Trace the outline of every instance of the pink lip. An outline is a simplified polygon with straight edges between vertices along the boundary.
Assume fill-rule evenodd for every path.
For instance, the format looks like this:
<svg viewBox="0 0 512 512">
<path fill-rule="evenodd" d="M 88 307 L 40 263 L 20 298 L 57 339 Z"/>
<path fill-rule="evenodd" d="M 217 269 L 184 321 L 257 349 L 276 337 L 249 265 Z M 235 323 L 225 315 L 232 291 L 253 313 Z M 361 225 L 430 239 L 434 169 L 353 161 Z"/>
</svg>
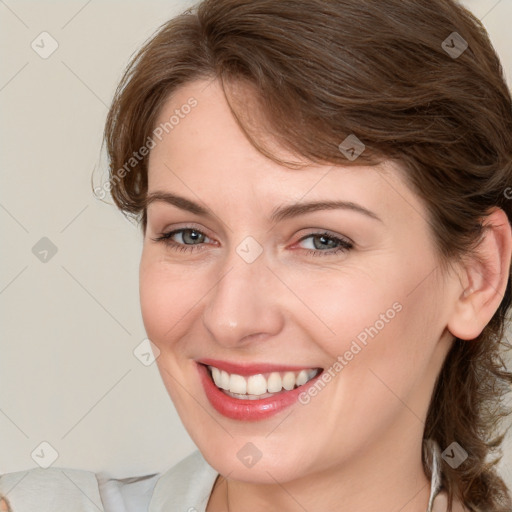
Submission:
<svg viewBox="0 0 512 512">
<path fill-rule="evenodd" d="M 197 366 L 206 396 L 215 410 L 221 414 L 229 418 L 241 421 L 254 421 L 263 420 L 280 412 L 295 403 L 298 399 L 299 395 L 313 385 L 322 373 L 322 371 L 316 376 L 304 385 L 289 391 L 282 391 L 268 398 L 253 400 L 236 399 L 226 394 L 217 387 L 214 383 L 205 364 L 198 363 Z M 257 371 L 270 367 L 274 372 L 284 368 L 273 365 L 251 365 L 242 367 L 244 370 L 253 367 L 257 367 Z M 234 365 L 230 368 L 236 367 L 238 372 L 240 369 L 240 365 Z M 220 361 L 210 365 L 218 367 L 217 365 Z M 292 367 L 286 367 L 290 372 Z"/>
<path fill-rule="evenodd" d="M 223 370 L 231 374 L 236 374 L 244 376 L 274 372 L 299 371 L 304 369 L 309 370 L 315 368 L 308 366 L 292 366 L 280 365 L 265 363 L 260 363 L 242 364 L 212 359 L 202 359 L 195 362 L 209 366 L 213 366 L 221 370 Z"/>
</svg>

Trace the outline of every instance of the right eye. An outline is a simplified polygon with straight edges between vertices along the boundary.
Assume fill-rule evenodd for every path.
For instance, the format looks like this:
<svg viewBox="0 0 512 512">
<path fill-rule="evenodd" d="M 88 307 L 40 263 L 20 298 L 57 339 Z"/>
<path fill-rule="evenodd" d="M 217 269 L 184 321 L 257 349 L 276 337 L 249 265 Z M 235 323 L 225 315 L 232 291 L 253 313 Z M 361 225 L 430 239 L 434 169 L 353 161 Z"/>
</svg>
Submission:
<svg viewBox="0 0 512 512">
<path fill-rule="evenodd" d="M 198 229 L 189 227 L 182 228 L 163 233 L 156 238 L 151 239 L 157 242 L 162 242 L 167 246 L 174 250 L 181 251 L 192 251 L 197 250 L 194 246 L 204 244 L 194 242 L 200 242 L 208 237 Z M 177 235 L 179 235 L 183 241 L 183 243 L 177 242 L 172 238 Z M 187 241 L 191 241 L 191 243 L 187 243 Z"/>
</svg>

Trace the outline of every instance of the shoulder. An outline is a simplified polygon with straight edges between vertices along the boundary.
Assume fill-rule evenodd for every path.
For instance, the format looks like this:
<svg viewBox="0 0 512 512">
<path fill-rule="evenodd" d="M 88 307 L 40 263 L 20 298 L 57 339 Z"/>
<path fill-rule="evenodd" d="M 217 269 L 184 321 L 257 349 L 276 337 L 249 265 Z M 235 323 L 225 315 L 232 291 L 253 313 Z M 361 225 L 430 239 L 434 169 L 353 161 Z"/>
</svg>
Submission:
<svg viewBox="0 0 512 512">
<path fill-rule="evenodd" d="M 107 512 L 125 512 L 131 510 L 147 510 L 154 486 L 159 476 L 158 474 L 153 474 L 120 479 L 112 478 L 105 472 L 96 473 L 83 470 L 56 467 L 44 468 L 34 468 L 18 472 L 7 473 L 0 476 L 0 497 L 6 497 L 6 509 L 11 512 L 32 512 L 36 510 L 69 510 L 75 512 L 96 512 L 101 509 Z"/>
<path fill-rule="evenodd" d="M 96 473 L 84 470 L 54 467 L 46 468 L 34 468 L 23 471 L 0 474 L 0 498 L 4 496 L 13 512 L 32 512 L 36 510 L 69 510 L 75 512 L 96 512 L 101 509 L 107 512 L 123 512 L 135 510 L 148 510 L 152 512 L 158 512 L 166 510 L 189 510 L 192 506 L 199 512 L 205 508 L 218 473 L 206 461 L 200 452 L 197 450 L 162 474 L 152 474 L 119 479 L 112 478 L 105 472 Z"/>
<path fill-rule="evenodd" d="M 149 512 L 161 512 L 167 510 L 187 510 L 195 508 L 199 512 L 205 509 L 215 481 L 218 475 L 217 471 L 206 462 L 199 450 L 197 450 L 161 475 L 156 483 L 149 507 Z"/>
<path fill-rule="evenodd" d="M 95 473 L 82 470 L 53 467 L 47 469 L 39 468 L 34 468 L 24 471 L 1 474 L 0 479 L 0 495 L 5 496 L 13 512 L 31 512 L 35 510 L 72 510 L 78 512 L 96 512 L 102 508 L 102 504 Z"/>
<path fill-rule="evenodd" d="M 432 512 L 447 512 L 448 508 L 448 500 L 446 492 L 444 491 L 438 494 L 435 500 Z M 456 498 L 454 498 L 452 506 L 452 512 L 472 512 L 471 510 L 465 507 L 461 501 Z"/>
<path fill-rule="evenodd" d="M 453 503 L 452 512 L 471 512 L 470 509 L 466 508 L 458 499 L 454 499 Z"/>
</svg>

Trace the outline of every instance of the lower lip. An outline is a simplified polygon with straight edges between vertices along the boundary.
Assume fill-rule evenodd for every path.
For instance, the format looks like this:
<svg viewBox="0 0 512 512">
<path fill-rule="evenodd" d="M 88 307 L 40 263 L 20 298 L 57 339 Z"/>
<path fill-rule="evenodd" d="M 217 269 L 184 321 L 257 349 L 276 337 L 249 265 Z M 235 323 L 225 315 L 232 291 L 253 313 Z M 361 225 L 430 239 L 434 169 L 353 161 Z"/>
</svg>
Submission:
<svg viewBox="0 0 512 512">
<path fill-rule="evenodd" d="M 280 412 L 293 404 L 298 400 L 298 396 L 312 386 L 319 377 L 322 372 L 306 383 L 306 384 L 289 391 L 281 391 L 273 396 L 262 399 L 251 400 L 237 399 L 225 394 L 214 383 L 206 366 L 202 364 L 197 363 L 198 369 L 205 392 L 208 399 L 216 411 L 229 418 L 242 421 L 256 421 L 268 418 Z"/>
</svg>

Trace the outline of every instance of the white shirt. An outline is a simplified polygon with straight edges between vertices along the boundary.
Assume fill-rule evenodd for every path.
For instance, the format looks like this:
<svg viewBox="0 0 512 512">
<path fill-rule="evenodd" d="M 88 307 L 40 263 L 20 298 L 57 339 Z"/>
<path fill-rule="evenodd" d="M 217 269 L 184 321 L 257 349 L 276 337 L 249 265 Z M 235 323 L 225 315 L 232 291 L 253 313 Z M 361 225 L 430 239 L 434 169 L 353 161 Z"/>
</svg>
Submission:
<svg viewBox="0 0 512 512">
<path fill-rule="evenodd" d="M 72 469 L 51 467 L 47 469 L 37 468 L 25 471 L 5 474 L 0 476 L 0 495 L 7 496 L 13 512 L 204 512 L 218 473 L 214 468 L 209 465 L 200 452 L 197 450 L 162 474 L 153 474 L 130 478 L 120 479 L 111 478 L 104 472 L 97 473 Z M 434 467 L 431 485 L 431 502 L 426 512 L 446 512 L 447 502 L 445 493 L 439 493 L 440 481 L 440 459 L 439 448 L 434 446 Z"/>
</svg>

